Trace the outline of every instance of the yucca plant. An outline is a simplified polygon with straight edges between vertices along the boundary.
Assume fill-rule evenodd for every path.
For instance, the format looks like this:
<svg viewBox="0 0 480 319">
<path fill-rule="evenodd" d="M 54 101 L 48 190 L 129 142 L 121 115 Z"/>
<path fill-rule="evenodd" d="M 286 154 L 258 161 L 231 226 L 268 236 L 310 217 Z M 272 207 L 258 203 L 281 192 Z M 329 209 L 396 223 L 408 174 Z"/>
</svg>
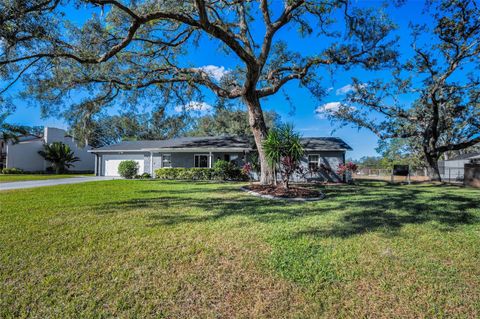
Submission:
<svg viewBox="0 0 480 319">
<path fill-rule="evenodd" d="M 271 129 L 268 133 L 263 145 L 268 162 L 274 172 L 274 184 L 276 184 L 276 174 L 278 170 L 281 174 L 285 188 L 289 188 L 289 181 L 291 176 L 298 166 L 300 160 L 304 153 L 300 135 L 294 131 L 293 125 L 289 124 L 285 124 L 275 128 Z"/>
<path fill-rule="evenodd" d="M 267 159 L 268 163 L 272 169 L 274 177 L 273 180 L 274 185 L 276 185 L 276 177 L 277 169 L 281 159 L 281 143 L 279 133 L 277 128 L 272 128 L 268 133 L 266 138 L 263 144 L 265 155 Z"/>
<path fill-rule="evenodd" d="M 78 162 L 80 159 L 74 155 L 74 153 L 68 145 L 61 142 L 52 142 L 54 143 L 44 145 L 44 150 L 37 152 L 44 158 L 51 163 L 54 170 L 56 174 L 67 172 L 70 167 L 74 166 L 73 163 Z"/>
</svg>

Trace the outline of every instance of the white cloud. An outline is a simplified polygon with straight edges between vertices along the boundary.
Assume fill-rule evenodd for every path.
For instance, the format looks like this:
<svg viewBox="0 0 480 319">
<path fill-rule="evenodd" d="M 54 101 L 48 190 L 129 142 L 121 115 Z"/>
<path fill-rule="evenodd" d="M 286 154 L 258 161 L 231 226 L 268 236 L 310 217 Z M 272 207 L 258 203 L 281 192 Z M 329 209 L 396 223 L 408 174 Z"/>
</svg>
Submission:
<svg viewBox="0 0 480 319">
<path fill-rule="evenodd" d="M 354 86 L 350 84 L 348 84 L 336 90 L 336 95 L 344 95 L 354 90 Z"/>
<path fill-rule="evenodd" d="M 341 102 L 331 102 L 324 104 L 316 108 L 315 113 L 316 113 L 316 117 L 320 119 L 325 119 L 327 113 L 333 113 L 339 110 L 340 106 L 341 106 Z"/>
<path fill-rule="evenodd" d="M 229 70 L 225 69 L 225 67 L 221 66 L 209 65 L 206 65 L 197 69 L 204 71 L 205 72 L 211 77 L 217 81 L 220 81 L 224 76 L 230 72 Z"/>
<path fill-rule="evenodd" d="M 346 107 L 340 102 L 337 101 L 333 102 L 329 102 L 322 105 L 316 108 L 315 111 L 316 117 L 319 119 L 326 119 L 328 114 L 333 114 L 339 111 L 341 106 Z M 353 106 L 349 106 L 348 109 L 350 111 L 354 111 L 357 109 Z"/>
<path fill-rule="evenodd" d="M 355 86 L 350 84 L 348 84 L 336 90 L 336 95 L 344 95 L 350 92 L 355 91 Z M 363 88 L 367 86 L 367 84 L 365 83 L 363 83 L 358 85 L 360 86 L 358 87 Z"/>
<path fill-rule="evenodd" d="M 204 102 L 195 101 L 191 101 L 184 105 L 179 105 L 174 108 L 175 112 L 180 113 L 185 110 L 186 111 L 190 111 L 207 112 L 211 111 L 213 107 L 209 104 Z"/>
</svg>

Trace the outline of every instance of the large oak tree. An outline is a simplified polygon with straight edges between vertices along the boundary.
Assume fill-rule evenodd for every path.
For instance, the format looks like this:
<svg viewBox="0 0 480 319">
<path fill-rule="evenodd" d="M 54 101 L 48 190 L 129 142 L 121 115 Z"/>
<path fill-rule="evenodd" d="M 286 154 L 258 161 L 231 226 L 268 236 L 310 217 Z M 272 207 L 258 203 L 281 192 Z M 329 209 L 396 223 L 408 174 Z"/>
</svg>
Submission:
<svg viewBox="0 0 480 319">
<path fill-rule="evenodd" d="M 428 9 L 431 19 L 435 22 L 430 30 L 424 25 L 412 25 L 412 34 L 411 57 L 393 68 L 392 77 L 366 82 L 354 78 L 353 91 L 339 109 L 332 112 L 334 118 L 369 129 L 383 139 L 396 138 L 407 138 L 414 142 L 422 152 L 433 180 L 442 180 L 437 162 L 444 153 L 468 148 L 480 142 L 480 2 L 473 0 L 432 2 Z M 413 99 L 410 104 L 405 99 Z"/>
<path fill-rule="evenodd" d="M 0 75 L 13 83 L 22 78 L 27 88 L 26 95 L 41 101 L 45 109 L 54 110 L 75 94 L 86 106 L 93 100 L 100 102 L 106 100 L 108 105 L 114 99 L 118 105 L 130 105 L 141 99 L 165 104 L 172 103 L 187 105 L 188 101 L 208 90 L 223 99 L 241 99 L 246 105 L 261 164 L 261 183 L 272 181 L 272 174 L 266 161 L 262 143 L 267 133 L 260 100 L 277 93 L 289 81 L 297 81 L 318 96 L 323 91 L 318 86 L 322 67 L 362 65 L 367 68 L 378 68 L 396 56 L 391 40 L 387 36 L 394 26 L 382 12 L 368 8 L 355 7 L 347 0 L 328 1 L 310 0 L 165 0 L 161 1 L 87 0 L 36 0 L 28 1 L 14 0 L 0 2 L 1 47 L 0 56 Z M 218 77 L 203 65 L 192 65 L 191 58 L 196 50 L 202 50 L 203 45 L 219 45 L 224 54 L 230 55 L 235 64 L 223 77 Z M 298 29 L 298 37 L 303 36 L 309 39 L 308 48 L 295 48 L 276 34 L 293 29 Z M 72 14 L 72 7 L 79 10 Z M 80 16 L 87 14 L 85 21 Z"/>
</svg>

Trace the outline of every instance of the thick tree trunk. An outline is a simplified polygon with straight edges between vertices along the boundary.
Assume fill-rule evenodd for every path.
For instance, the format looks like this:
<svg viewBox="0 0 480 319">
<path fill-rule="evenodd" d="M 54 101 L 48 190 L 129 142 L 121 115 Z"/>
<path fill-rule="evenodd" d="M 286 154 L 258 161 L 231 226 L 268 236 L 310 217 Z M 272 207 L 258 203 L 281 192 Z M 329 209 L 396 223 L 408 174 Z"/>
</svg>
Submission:
<svg viewBox="0 0 480 319">
<path fill-rule="evenodd" d="M 441 177 L 440 172 L 438 165 L 438 157 L 430 155 L 431 154 L 425 154 L 428 165 L 428 169 L 427 167 L 428 173 L 432 181 L 441 181 Z"/>
<path fill-rule="evenodd" d="M 265 123 L 263 114 L 258 96 L 254 93 L 250 93 L 252 94 L 247 94 L 244 98 L 244 102 L 246 103 L 248 110 L 249 118 L 249 122 L 255 141 L 257 148 L 261 169 L 260 176 L 260 184 L 265 185 L 272 184 L 273 180 L 273 170 L 269 165 L 264 151 L 263 144 L 267 134 L 267 128 Z"/>
</svg>

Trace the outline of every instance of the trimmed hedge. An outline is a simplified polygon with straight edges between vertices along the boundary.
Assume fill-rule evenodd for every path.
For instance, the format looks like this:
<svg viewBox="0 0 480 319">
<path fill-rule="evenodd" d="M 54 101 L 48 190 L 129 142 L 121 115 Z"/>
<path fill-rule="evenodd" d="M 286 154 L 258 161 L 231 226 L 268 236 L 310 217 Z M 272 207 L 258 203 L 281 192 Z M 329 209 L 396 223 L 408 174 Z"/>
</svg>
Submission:
<svg viewBox="0 0 480 319">
<path fill-rule="evenodd" d="M 212 168 L 160 168 L 155 170 L 155 177 L 159 179 L 170 180 L 222 180 L 241 181 L 248 180 L 248 177 L 239 169 L 229 172 L 228 176 L 222 172 L 220 173 L 216 170 Z"/>
<path fill-rule="evenodd" d="M 155 170 L 155 177 L 159 179 L 178 180 L 208 180 L 212 179 L 213 175 L 213 169 L 207 168 L 162 168 Z"/>
<path fill-rule="evenodd" d="M 17 168 L 2 168 L 4 169 L 0 170 L 1 174 L 22 174 L 26 173 L 21 169 Z"/>
</svg>

